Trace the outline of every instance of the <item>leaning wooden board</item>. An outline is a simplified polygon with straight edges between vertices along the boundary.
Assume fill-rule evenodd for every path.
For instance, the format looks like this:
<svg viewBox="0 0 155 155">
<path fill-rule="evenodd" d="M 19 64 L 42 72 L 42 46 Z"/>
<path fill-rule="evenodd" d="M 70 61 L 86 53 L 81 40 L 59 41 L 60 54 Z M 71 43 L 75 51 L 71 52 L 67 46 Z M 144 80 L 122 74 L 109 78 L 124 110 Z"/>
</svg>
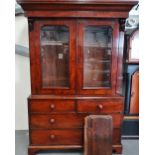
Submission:
<svg viewBox="0 0 155 155">
<path fill-rule="evenodd" d="M 85 118 L 84 138 L 84 155 L 112 155 L 112 133 L 113 129 L 112 122 L 112 118 L 110 115 L 104 116 L 106 115 L 90 115 Z"/>
</svg>

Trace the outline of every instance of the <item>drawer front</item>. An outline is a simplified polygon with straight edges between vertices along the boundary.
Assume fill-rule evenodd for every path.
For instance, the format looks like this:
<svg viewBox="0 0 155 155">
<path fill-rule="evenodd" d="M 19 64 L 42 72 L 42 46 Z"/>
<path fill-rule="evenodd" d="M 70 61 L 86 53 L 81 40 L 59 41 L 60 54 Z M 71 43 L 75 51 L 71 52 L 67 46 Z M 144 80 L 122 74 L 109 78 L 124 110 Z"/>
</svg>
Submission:
<svg viewBox="0 0 155 155">
<path fill-rule="evenodd" d="M 30 117 L 30 128 L 33 129 L 39 129 L 43 128 L 43 129 L 60 128 L 83 128 L 84 116 L 85 118 L 86 114 L 72 114 L 66 113 L 64 114 L 49 114 L 45 115 L 35 114 L 31 114 Z"/>
<path fill-rule="evenodd" d="M 84 130 L 82 129 L 66 129 L 62 130 L 31 130 L 30 133 L 31 140 L 30 141 L 31 145 L 83 145 L 84 139 Z M 114 129 L 113 132 L 112 144 L 114 145 L 118 145 L 121 144 L 121 129 Z"/>
<path fill-rule="evenodd" d="M 121 128 L 114 128 L 113 131 L 113 135 L 112 144 L 114 145 L 121 144 Z"/>
<path fill-rule="evenodd" d="M 88 100 L 84 101 L 80 100 L 79 102 L 78 100 L 77 107 L 77 111 L 80 112 L 86 112 L 101 113 L 114 113 L 123 112 L 123 103 L 120 101 L 108 101 L 104 100 L 106 101 L 102 100 Z"/>
<path fill-rule="evenodd" d="M 59 112 L 71 112 L 75 111 L 75 104 L 74 100 L 42 100 L 34 101 L 36 100 L 31 100 L 29 103 L 29 108 L 30 112 L 40 113 L 44 113 Z"/>
<path fill-rule="evenodd" d="M 65 113 L 63 114 L 43 114 L 45 115 L 37 114 L 30 114 L 30 128 L 33 129 L 45 129 L 68 128 L 83 128 L 84 126 L 84 118 L 90 114 L 69 114 Z M 119 114 L 111 114 L 111 115 L 113 119 L 113 126 L 114 128 L 118 128 L 120 127 L 122 122 L 123 116 Z"/>
<path fill-rule="evenodd" d="M 82 139 L 83 135 L 82 134 L 82 130 L 78 130 L 78 129 L 75 130 L 69 129 L 65 130 L 32 130 L 30 134 L 31 134 L 31 144 L 34 145 L 78 145 L 82 144 Z"/>
</svg>

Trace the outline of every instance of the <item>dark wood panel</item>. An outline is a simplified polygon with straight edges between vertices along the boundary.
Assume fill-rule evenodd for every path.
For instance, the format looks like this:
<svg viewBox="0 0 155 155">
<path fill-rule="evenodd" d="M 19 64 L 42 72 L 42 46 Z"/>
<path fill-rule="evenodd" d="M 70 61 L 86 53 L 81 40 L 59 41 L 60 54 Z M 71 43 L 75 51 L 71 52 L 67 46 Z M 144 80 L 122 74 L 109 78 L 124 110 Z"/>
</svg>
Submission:
<svg viewBox="0 0 155 155">
<path fill-rule="evenodd" d="M 77 103 L 77 108 L 78 112 L 88 112 L 103 113 L 111 113 L 122 112 L 124 107 L 123 103 L 118 100 L 117 102 L 117 100 L 115 101 L 109 100 L 111 101 L 103 100 L 79 100 Z"/>
<path fill-rule="evenodd" d="M 83 128 L 84 126 L 84 118 L 91 114 L 83 113 L 84 114 L 80 113 L 81 114 L 74 113 L 70 114 L 66 113 L 62 114 L 58 113 L 59 114 L 43 114 L 45 115 L 37 114 L 32 114 L 29 116 L 30 128 L 35 129 L 47 129 L 62 128 L 60 129 L 67 128 Z M 114 128 L 119 128 L 122 122 L 123 116 L 119 114 L 109 114 L 112 116 L 113 120 L 112 120 Z M 97 115 L 99 115 L 98 113 Z"/>
<path fill-rule="evenodd" d="M 37 154 L 40 150 L 44 151 L 55 150 L 57 151 L 58 150 L 62 151 L 60 150 L 65 150 L 70 151 L 68 150 L 73 151 L 73 150 L 78 151 L 82 151 L 83 147 L 82 145 L 45 145 L 47 146 L 42 145 L 38 146 L 40 145 L 32 145 L 28 147 L 28 151 L 29 155 L 35 155 L 36 152 Z M 112 145 L 113 154 L 114 153 L 121 154 L 122 150 L 122 145 L 120 144 L 118 145 Z"/>
<path fill-rule="evenodd" d="M 83 124 L 84 116 L 85 118 L 86 114 L 67 114 L 69 113 L 62 114 L 58 113 L 60 114 L 43 115 L 37 114 L 31 114 L 30 117 L 30 128 L 33 129 L 44 129 L 63 128 L 61 129 L 68 128 L 83 128 L 84 122 Z"/>
<path fill-rule="evenodd" d="M 29 112 L 40 113 L 45 113 L 60 112 L 71 112 L 75 111 L 75 102 L 71 100 L 37 100 L 37 101 L 35 100 L 31 101 L 30 99 L 29 101 Z"/>
<path fill-rule="evenodd" d="M 84 155 L 111 155 L 112 153 L 112 129 L 113 131 L 112 122 L 112 117 L 108 115 L 109 116 L 100 116 L 92 115 L 85 118 L 84 136 Z"/>
<path fill-rule="evenodd" d="M 45 18 L 49 17 L 58 18 L 62 17 L 73 18 L 101 18 L 99 19 L 104 18 L 112 18 L 110 17 L 117 18 L 126 18 L 128 17 L 128 13 L 126 11 L 122 12 L 122 11 L 104 12 L 105 11 L 101 12 L 87 11 L 28 11 L 27 13 L 26 11 L 26 16 L 31 17 L 31 18 L 34 17 L 40 17 Z"/>
<path fill-rule="evenodd" d="M 112 141 L 113 145 L 117 145 L 121 144 L 121 128 L 114 128 L 113 131 L 113 137 Z"/>
<path fill-rule="evenodd" d="M 44 145 L 42 146 L 50 145 L 60 145 L 58 146 L 65 145 L 82 145 L 83 147 L 84 139 L 84 129 L 63 129 L 59 130 L 54 129 L 52 130 L 30 130 L 30 141 L 31 145 Z M 121 129 L 117 128 L 115 129 L 113 129 L 113 136 L 112 140 L 113 148 L 115 144 L 117 146 L 121 145 Z"/>
<path fill-rule="evenodd" d="M 42 101 L 46 100 L 44 101 L 48 100 L 46 101 L 51 100 L 57 100 L 55 101 L 61 100 L 65 101 L 70 100 L 84 100 L 82 101 L 91 100 L 97 100 L 95 101 L 102 100 L 107 102 L 111 101 L 116 102 L 114 101 L 118 102 L 122 102 L 123 104 L 124 100 L 124 97 L 119 95 L 114 96 L 104 95 L 60 95 L 62 94 L 58 95 L 52 95 L 54 94 L 48 95 L 38 95 L 34 94 L 36 95 L 32 94 L 34 95 L 29 96 L 28 100 L 29 99 L 35 101 L 35 100 L 39 101 L 38 100 Z"/>
<path fill-rule="evenodd" d="M 32 94 L 34 94 L 38 92 L 38 90 L 36 86 L 37 81 L 38 83 L 36 76 L 38 74 L 36 68 L 36 58 L 35 60 L 36 55 L 35 48 L 35 44 L 33 42 L 35 39 L 35 33 L 36 32 L 32 31 L 31 30 L 33 26 L 31 25 L 35 24 L 32 22 L 34 21 L 29 19 L 28 21 L 29 23 L 29 48 L 30 50 L 29 54 L 30 58 L 30 71 L 31 75 L 30 73 L 31 79 L 31 90 Z M 31 52 L 32 51 L 34 52 Z"/>
<path fill-rule="evenodd" d="M 80 3 L 85 4 L 96 4 L 94 3 L 99 4 L 116 4 L 114 5 L 118 4 L 120 5 L 121 4 L 127 4 L 125 5 L 129 4 L 133 4 L 132 5 L 137 3 L 139 1 L 135 0 L 101 0 L 103 1 L 99 0 L 83 0 L 85 1 L 81 0 L 44 0 L 44 2 L 41 0 L 17 0 L 17 2 L 25 4 L 28 3 L 33 3 L 31 4 L 35 3 L 40 4 L 44 3 L 59 4 L 59 3 L 62 4 L 66 3 L 73 4 L 82 4 Z"/>
<path fill-rule="evenodd" d="M 116 5 L 104 5 L 92 4 L 94 5 L 89 4 L 85 5 L 79 4 L 78 5 L 74 4 L 69 4 L 71 5 L 65 4 L 57 4 L 53 5 L 45 4 L 37 4 L 33 5 L 26 5 L 23 7 L 27 10 L 30 10 L 30 8 L 34 10 L 52 10 L 54 11 L 58 10 L 63 11 L 71 10 L 69 11 L 74 10 L 78 10 L 80 9 L 82 11 L 86 10 L 89 11 L 95 11 L 93 10 L 102 11 L 107 11 L 111 10 L 116 11 L 126 11 L 131 9 L 130 5 L 127 6 L 123 5 L 120 6 Z"/>
<path fill-rule="evenodd" d="M 69 129 L 65 130 L 31 130 L 30 135 L 31 133 L 31 144 L 34 145 L 52 145 L 50 144 L 55 145 L 77 145 L 82 143 L 82 134 L 81 130 L 76 129 L 72 130 L 74 129 Z"/>
<path fill-rule="evenodd" d="M 116 92 L 121 95 L 123 94 L 123 57 L 124 53 L 123 55 L 124 47 L 124 33 L 122 30 L 119 34 L 119 43 L 118 58 L 118 65 L 117 69 L 118 67 L 117 74 L 117 81 L 116 88 Z M 125 20 L 124 21 L 125 23 Z"/>
</svg>

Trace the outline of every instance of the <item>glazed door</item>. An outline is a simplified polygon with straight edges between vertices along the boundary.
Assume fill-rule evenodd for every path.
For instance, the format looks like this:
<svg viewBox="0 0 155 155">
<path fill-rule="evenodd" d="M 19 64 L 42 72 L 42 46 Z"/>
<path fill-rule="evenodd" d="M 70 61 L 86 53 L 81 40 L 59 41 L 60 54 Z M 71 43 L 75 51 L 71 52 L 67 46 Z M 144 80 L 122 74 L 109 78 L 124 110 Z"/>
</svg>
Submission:
<svg viewBox="0 0 155 155">
<path fill-rule="evenodd" d="M 75 42 L 76 44 L 75 39 L 76 34 L 75 33 L 75 29 L 76 27 L 74 22 L 70 20 L 54 20 L 50 21 L 37 21 L 35 24 L 35 46 L 36 50 L 35 54 L 36 66 L 37 73 L 35 73 L 37 81 L 36 84 L 36 89 L 38 93 L 45 94 L 74 94 L 75 92 Z"/>
<path fill-rule="evenodd" d="M 107 21 L 87 20 L 89 21 L 83 20 L 85 21 L 79 21 L 78 24 L 78 69 L 77 73 L 78 81 L 78 93 L 81 94 L 97 94 L 95 95 L 105 94 L 103 95 L 109 94 L 111 95 L 115 93 L 116 80 L 117 64 L 117 59 L 118 37 L 118 22 L 116 21 Z"/>
</svg>

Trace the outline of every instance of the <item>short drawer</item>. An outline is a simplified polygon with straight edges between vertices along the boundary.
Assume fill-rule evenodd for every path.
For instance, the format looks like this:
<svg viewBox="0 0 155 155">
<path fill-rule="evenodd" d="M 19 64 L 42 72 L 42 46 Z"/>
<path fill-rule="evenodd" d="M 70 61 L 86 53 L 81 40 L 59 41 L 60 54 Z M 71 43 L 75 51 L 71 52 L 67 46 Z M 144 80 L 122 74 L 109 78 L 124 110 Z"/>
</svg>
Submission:
<svg viewBox="0 0 155 155">
<path fill-rule="evenodd" d="M 72 114 L 67 113 L 63 114 L 41 114 L 43 115 L 39 114 L 31 114 L 30 117 L 30 128 L 33 129 L 43 129 L 60 128 L 83 128 L 83 124 L 84 118 L 86 115 L 87 114 Z"/>
<path fill-rule="evenodd" d="M 63 130 L 32 130 L 30 131 L 31 141 L 30 140 L 32 146 L 33 145 L 78 145 L 82 144 L 82 139 L 83 135 L 81 134 L 83 134 L 82 130 L 78 130 L 77 128 L 76 130 L 68 129 L 64 130 L 66 129 Z"/>
<path fill-rule="evenodd" d="M 30 100 L 29 103 L 29 110 L 30 112 L 41 113 L 59 112 L 70 112 L 75 111 L 75 104 L 74 100 Z"/>
<path fill-rule="evenodd" d="M 85 100 L 87 101 L 80 100 L 79 102 L 78 100 L 77 107 L 77 111 L 80 112 L 84 112 L 99 113 L 114 113 L 123 112 L 123 103 L 119 101 L 108 101 L 104 100 L 106 101 L 102 100 Z"/>
</svg>

